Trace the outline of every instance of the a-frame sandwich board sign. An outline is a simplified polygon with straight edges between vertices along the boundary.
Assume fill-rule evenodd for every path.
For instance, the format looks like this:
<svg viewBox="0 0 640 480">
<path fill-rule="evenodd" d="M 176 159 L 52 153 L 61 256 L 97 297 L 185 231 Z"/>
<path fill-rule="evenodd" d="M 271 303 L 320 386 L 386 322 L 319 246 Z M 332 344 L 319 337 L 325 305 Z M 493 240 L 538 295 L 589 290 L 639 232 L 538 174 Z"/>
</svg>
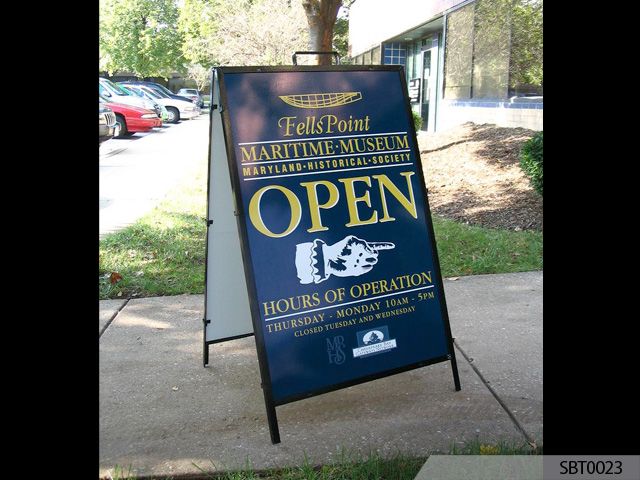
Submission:
<svg viewBox="0 0 640 480">
<path fill-rule="evenodd" d="M 276 406 L 439 362 L 451 361 L 456 391 L 460 385 L 424 178 L 403 72 L 400 66 L 298 66 L 294 67 L 222 67 L 215 70 L 213 90 L 220 88 L 219 108 L 212 117 L 220 115 L 233 197 L 233 210 L 239 234 L 228 244 L 239 240 L 248 304 L 254 332 L 272 442 L 280 442 Z M 207 248 L 219 249 L 214 238 Z M 212 137 L 212 149 L 221 141 Z M 236 327 L 250 335 L 246 325 Z M 214 326 L 217 319 L 207 316 Z"/>
</svg>

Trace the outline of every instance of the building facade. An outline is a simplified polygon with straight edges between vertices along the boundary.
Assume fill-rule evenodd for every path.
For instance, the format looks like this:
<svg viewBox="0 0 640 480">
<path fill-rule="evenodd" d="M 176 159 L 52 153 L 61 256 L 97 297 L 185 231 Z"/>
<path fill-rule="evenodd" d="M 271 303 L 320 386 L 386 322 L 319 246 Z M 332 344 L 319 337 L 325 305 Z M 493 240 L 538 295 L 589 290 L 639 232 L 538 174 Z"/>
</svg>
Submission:
<svg viewBox="0 0 640 480">
<path fill-rule="evenodd" d="M 502 126 L 543 130 L 542 55 L 542 2 L 533 0 L 370 0 L 356 0 L 349 10 L 349 46 L 352 63 L 362 65 L 379 64 L 404 66 L 412 109 L 423 118 L 423 130 L 434 132 L 467 122 L 496 124 Z"/>
</svg>

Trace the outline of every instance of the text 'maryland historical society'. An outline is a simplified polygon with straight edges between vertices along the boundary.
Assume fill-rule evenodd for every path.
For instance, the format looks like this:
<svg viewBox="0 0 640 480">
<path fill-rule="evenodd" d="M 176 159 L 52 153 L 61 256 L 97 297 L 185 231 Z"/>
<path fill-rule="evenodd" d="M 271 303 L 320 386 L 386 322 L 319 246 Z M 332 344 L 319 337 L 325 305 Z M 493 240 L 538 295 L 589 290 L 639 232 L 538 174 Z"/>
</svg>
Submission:
<svg viewBox="0 0 640 480">
<path fill-rule="evenodd" d="M 410 126 L 399 70 L 375 71 L 326 71 L 224 72 L 222 85 L 232 151 L 245 226 L 262 332 L 271 381 L 273 399 L 279 403 L 387 371 L 446 356 L 449 351 L 439 295 L 439 274 L 434 267 L 434 254 L 427 227 L 424 192 L 416 158 L 418 150 Z"/>
</svg>

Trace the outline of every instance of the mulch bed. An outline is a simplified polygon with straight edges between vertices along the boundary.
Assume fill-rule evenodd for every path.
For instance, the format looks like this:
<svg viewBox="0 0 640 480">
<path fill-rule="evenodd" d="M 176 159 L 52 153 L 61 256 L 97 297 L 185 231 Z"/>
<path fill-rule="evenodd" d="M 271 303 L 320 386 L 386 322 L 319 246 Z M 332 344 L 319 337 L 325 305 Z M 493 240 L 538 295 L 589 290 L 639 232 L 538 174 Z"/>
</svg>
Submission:
<svg viewBox="0 0 640 480">
<path fill-rule="evenodd" d="M 431 210 L 433 214 L 468 224 L 498 229 L 543 231 L 543 199 L 533 188 L 519 164 L 519 153 L 523 144 L 537 132 L 522 128 L 508 128 L 487 124 L 480 125 L 468 123 L 451 129 L 433 134 L 420 134 L 419 145 Z"/>
</svg>

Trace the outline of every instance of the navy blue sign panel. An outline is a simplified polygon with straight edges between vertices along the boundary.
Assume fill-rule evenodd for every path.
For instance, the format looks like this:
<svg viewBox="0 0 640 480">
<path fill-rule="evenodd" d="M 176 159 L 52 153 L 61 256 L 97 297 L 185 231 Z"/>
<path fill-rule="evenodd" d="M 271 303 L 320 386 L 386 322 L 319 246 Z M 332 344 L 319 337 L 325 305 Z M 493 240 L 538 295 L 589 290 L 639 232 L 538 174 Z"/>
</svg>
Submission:
<svg viewBox="0 0 640 480">
<path fill-rule="evenodd" d="M 278 405 L 345 386 L 450 358 L 452 346 L 418 149 L 400 67 L 328 70 L 309 67 L 298 70 L 220 68 L 226 143 L 241 230 L 255 332 L 274 403 Z"/>
</svg>

